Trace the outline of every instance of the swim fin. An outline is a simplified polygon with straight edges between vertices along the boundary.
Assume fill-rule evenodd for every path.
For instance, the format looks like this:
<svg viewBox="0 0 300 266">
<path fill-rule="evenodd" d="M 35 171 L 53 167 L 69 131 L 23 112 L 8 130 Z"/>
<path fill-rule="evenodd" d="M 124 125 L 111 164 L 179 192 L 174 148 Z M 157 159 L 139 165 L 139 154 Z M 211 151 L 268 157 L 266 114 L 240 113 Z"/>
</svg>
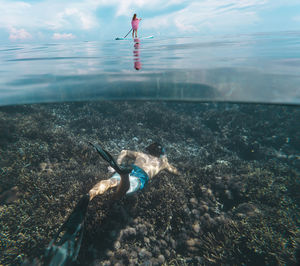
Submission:
<svg viewBox="0 0 300 266">
<path fill-rule="evenodd" d="M 88 204 L 89 204 L 90 196 L 86 193 L 79 201 L 70 215 L 66 221 L 60 228 L 48 246 L 46 250 L 44 255 L 44 259 L 45 265 L 68 265 L 76 260 L 79 253 L 80 248 L 83 236 L 85 215 L 86 215 Z M 64 234 L 59 239 L 59 235 L 62 233 Z"/>
<path fill-rule="evenodd" d="M 92 145 L 102 158 L 109 163 L 112 168 L 119 174 L 121 175 L 128 174 L 132 171 L 132 168 L 126 168 L 122 167 L 122 168 L 119 166 L 111 155 L 99 145 L 98 144 L 94 144 L 90 142 L 88 143 L 91 145 Z"/>
</svg>

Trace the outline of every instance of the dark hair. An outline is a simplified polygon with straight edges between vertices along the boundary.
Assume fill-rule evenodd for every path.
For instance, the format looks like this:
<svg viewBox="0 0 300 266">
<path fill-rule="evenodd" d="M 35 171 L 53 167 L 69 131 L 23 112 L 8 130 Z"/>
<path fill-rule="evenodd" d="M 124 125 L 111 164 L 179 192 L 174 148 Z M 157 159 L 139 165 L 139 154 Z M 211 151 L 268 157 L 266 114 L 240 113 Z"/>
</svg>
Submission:
<svg viewBox="0 0 300 266">
<path fill-rule="evenodd" d="M 137 15 L 135 14 L 134 13 L 132 20 L 135 20 Z"/>
<path fill-rule="evenodd" d="M 144 150 L 146 150 L 148 154 L 153 155 L 151 156 L 159 157 L 165 154 L 165 151 L 163 147 L 160 143 L 156 142 L 155 142 L 151 144 Z"/>
</svg>

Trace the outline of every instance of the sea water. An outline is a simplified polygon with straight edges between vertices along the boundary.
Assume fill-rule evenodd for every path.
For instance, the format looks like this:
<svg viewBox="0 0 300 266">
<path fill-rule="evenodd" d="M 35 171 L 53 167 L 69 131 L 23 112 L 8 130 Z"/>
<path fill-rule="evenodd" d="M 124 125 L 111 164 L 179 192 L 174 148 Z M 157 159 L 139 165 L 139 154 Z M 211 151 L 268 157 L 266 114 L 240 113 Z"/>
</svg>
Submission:
<svg viewBox="0 0 300 266">
<path fill-rule="evenodd" d="M 263 34 L 220 36 L 216 38 L 209 37 L 163 38 L 157 38 L 146 40 L 127 40 L 121 41 L 111 40 L 99 42 L 73 42 L 34 44 L 24 44 L 16 43 L 8 45 L 2 45 L 0 51 L 0 105 L 40 102 L 77 101 L 96 99 L 123 99 L 217 101 L 259 102 L 299 104 L 300 98 L 300 70 L 300 32 L 280 32 Z"/>
<path fill-rule="evenodd" d="M 178 174 L 162 171 L 140 191 L 119 201 L 112 201 L 114 189 L 94 198 L 90 203 L 86 214 L 80 252 L 74 259 L 78 265 L 274 265 L 296 265 L 299 260 L 300 146 L 300 51 L 300 32 L 272 33 L 210 37 L 160 38 L 122 41 L 34 43 L 0 45 L 0 264 L 15 265 L 34 260 L 45 261 L 45 249 L 72 212 L 78 201 L 99 181 L 110 178 L 113 174 L 106 169 L 108 165 L 88 143 L 100 143 L 115 159 L 123 149 L 144 152 L 152 142 L 159 142 L 164 147 L 169 163 L 178 169 Z"/>
</svg>

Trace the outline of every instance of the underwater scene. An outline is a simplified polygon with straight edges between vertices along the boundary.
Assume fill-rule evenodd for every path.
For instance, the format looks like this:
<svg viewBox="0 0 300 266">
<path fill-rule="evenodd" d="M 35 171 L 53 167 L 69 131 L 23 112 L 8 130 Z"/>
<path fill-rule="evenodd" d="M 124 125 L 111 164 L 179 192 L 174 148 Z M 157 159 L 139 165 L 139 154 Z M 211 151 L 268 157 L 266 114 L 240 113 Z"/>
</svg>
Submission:
<svg viewBox="0 0 300 266">
<path fill-rule="evenodd" d="M 273 265 L 298 265 L 300 258 L 300 138 L 299 41 L 299 34 L 289 33 L 276 36 L 277 46 L 272 35 L 228 37 L 222 41 L 213 40 L 171 39 L 71 44 L 68 51 L 66 44 L 24 45 L 8 45 L 1 50 L 0 86 L 0 265 Z"/>
</svg>

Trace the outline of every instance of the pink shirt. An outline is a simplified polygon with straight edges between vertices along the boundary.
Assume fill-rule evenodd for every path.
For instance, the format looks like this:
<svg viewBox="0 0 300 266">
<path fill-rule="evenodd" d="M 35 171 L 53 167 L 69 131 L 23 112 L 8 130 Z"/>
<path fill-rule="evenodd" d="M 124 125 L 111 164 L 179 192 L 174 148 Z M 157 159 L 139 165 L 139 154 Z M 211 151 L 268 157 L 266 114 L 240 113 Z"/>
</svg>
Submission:
<svg viewBox="0 0 300 266">
<path fill-rule="evenodd" d="M 140 19 L 134 19 L 136 20 L 132 20 L 131 25 L 132 23 L 132 28 L 133 30 L 137 30 L 139 25 Z"/>
</svg>

